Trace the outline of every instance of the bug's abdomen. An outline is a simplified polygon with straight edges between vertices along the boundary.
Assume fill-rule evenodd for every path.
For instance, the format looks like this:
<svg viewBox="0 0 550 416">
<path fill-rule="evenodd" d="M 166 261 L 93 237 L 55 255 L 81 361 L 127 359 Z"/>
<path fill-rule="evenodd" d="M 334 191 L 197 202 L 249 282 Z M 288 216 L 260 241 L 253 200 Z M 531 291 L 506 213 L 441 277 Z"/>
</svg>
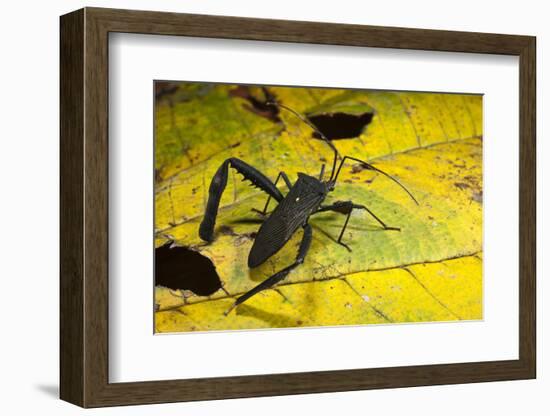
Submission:
<svg viewBox="0 0 550 416">
<path fill-rule="evenodd" d="M 248 267 L 253 268 L 258 266 L 279 251 L 292 236 L 298 227 L 292 230 L 278 217 L 269 217 L 262 225 L 256 237 L 248 258 Z"/>
<path fill-rule="evenodd" d="M 288 193 L 262 225 L 259 230 L 249 255 L 248 260 L 248 265 L 250 268 L 257 267 L 280 250 L 296 231 L 305 224 L 312 212 L 316 211 L 320 204 L 325 199 L 326 193 L 324 185 L 315 178 L 303 174 L 299 174 L 299 179 Z"/>
</svg>

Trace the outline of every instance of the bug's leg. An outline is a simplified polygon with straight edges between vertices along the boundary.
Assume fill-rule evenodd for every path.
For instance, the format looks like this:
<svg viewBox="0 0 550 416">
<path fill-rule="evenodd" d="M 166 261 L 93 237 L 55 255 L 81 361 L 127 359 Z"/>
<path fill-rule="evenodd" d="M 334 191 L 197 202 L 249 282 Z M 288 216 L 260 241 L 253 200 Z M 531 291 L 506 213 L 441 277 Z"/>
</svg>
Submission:
<svg viewBox="0 0 550 416">
<path fill-rule="evenodd" d="M 275 187 L 276 186 L 280 178 L 282 177 L 289 190 L 291 189 L 293 185 L 288 177 L 285 172 L 281 171 L 277 177 L 275 182 L 274 183 Z M 264 216 L 266 215 L 268 206 L 271 199 L 271 195 L 269 195 L 263 210 L 262 211 L 255 209 L 252 210 L 259 213 Z"/>
<path fill-rule="evenodd" d="M 350 247 L 341 241 L 350 218 L 353 209 L 361 209 L 367 211 L 385 230 L 389 230 L 400 231 L 400 228 L 388 226 L 377 216 L 367 207 L 363 205 L 355 204 L 351 201 L 337 201 L 331 205 L 321 206 L 316 213 L 321 212 L 332 211 L 341 213 L 347 215 L 344 225 L 341 231 L 337 242 L 341 245 L 348 249 L 348 251 L 352 251 Z"/>
<path fill-rule="evenodd" d="M 303 237 L 301 241 L 296 259 L 294 263 L 280 271 L 276 273 L 272 276 L 259 284 L 248 292 L 238 298 L 232 306 L 224 313 L 227 315 L 237 306 L 261 291 L 271 287 L 282 280 L 296 267 L 303 263 L 310 246 L 312 239 L 312 227 L 307 223 L 304 227 Z"/>
<path fill-rule="evenodd" d="M 282 200 L 283 197 L 281 193 L 270 180 L 262 173 L 255 168 L 239 159 L 235 158 L 229 158 L 222 163 L 212 179 L 209 189 L 209 196 L 204 217 L 200 225 L 199 232 L 200 238 L 208 242 L 213 241 L 213 233 L 220 201 L 223 192 L 226 186 L 228 177 L 228 168 L 231 167 L 243 176 L 243 180 L 249 180 L 254 186 L 259 188 L 278 201 Z"/>
</svg>

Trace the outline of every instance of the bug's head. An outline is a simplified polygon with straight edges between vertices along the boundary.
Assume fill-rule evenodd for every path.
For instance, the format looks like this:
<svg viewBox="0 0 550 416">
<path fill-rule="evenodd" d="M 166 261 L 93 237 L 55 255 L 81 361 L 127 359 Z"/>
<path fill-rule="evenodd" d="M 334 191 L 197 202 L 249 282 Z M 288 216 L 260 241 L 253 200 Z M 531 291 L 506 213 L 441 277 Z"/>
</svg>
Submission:
<svg viewBox="0 0 550 416">
<path fill-rule="evenodd" d="M 326 164 L 323 163 L 321 166 L 321 170 L 318 178 L 320 182 L 322 182 L 323 183 L 325 187 L 326 193 L 333 191 L 335 186 L 335 182 L 336 181 L 331 178 L 327 180 L 323 180 L 323 176 L 324 178 Z"/>
<path fill-rule="evenodd" d="M 336 183 L 336 182 L 333 178 L 332 180 L 328 180 L 323 182 L 326 188 L 327 192 L 327 193 L 331 192 L 335 189 Z"/>
</svg>

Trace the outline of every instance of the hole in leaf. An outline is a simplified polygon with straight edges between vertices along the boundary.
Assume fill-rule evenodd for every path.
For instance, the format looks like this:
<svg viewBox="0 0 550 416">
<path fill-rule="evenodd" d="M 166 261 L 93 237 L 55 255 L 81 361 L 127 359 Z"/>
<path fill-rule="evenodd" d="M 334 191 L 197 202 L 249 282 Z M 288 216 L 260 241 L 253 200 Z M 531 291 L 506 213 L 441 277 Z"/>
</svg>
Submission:
<svg viewBox="0 0 550 416">
<path fill-rule="evenodd" d="M 221 281 L 211 260 L 197 252 L 185 247 L 170 247 L 171 242 L 160 247 L 155 250 L 155 285 L 162 286 L 175 290 L 189 290 L 197 295 L 203 296 L 207 296 L 212 294 L 221 288 Z"/>
<path fill-rule="evenodd" d="M 324 114 L 308 116 L 309 121 L 313 124 L 330 140 L 334 140 L 358 137 L 363 131 L 368 124 L 372 121 L 374 114 L 369 112 L 356 115 L 339 112 L 334 113 L 324 113 Z M 313 137 L 320 138 L 317 133 L 313 133 Z"/>
</svg>

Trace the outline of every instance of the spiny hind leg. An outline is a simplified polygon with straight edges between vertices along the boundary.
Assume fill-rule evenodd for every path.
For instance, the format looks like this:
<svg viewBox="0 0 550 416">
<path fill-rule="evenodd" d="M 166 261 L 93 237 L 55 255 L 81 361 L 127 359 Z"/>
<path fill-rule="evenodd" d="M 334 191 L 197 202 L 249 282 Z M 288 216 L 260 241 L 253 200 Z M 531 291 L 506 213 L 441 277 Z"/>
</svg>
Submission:
<svg viewBox="0 0 550 416">
<path fill-rule="evenodd" d="M 348 215 L 347 216 L 344 225 L 340 233 L 337 243 L 345 247 L 348 251 L 352 251 L 349 246 L 342 242 L 342 239 L 349 221 L 353 209 L 359 209 L 367 211 L 382 227 L 386 230 L 400 231 L 400 228 L 388 226 L 366 206 L 358 204 L 355 204 L 351 201 L 337 201 L 331 205 L 321 206 L 316 213 L 321 212 L 332 211 Z"/>
<path fill-rule="evenodd" d="M 304 262 L 306 256 L 311 244 L 312 238 L 312 229 L 310 225 L 306 224 L 303 229 L 304 229 L 303 235 L 295 262 L 278 272 L 238 298 L 232 306 L 225 313 L 227 316 L 233 309 L 261 291 L 270 288 L 285 278 L 291 271 Z"/>
<path fill-rule="evenodd" d="M 283 197 L 281 193 L 271 181 L 271 180 L 258 170 L 240 159 L 234 158 L 229 158 L 222 163 L 212 179 L 209 189 L 209 196 L 204 216 L 199 228 L 199 235 L 202 240 L 209 242 L 213 241 L 213 234 L 218 210 L 222 194 L 227 184 L 228 174 L 228 168 L 230 167 L 234 169 L 243 176 L 243 180 L 249 180 L 252 184 L 260 189 L 278 201 L 282 200 Z"/>
</svg>

